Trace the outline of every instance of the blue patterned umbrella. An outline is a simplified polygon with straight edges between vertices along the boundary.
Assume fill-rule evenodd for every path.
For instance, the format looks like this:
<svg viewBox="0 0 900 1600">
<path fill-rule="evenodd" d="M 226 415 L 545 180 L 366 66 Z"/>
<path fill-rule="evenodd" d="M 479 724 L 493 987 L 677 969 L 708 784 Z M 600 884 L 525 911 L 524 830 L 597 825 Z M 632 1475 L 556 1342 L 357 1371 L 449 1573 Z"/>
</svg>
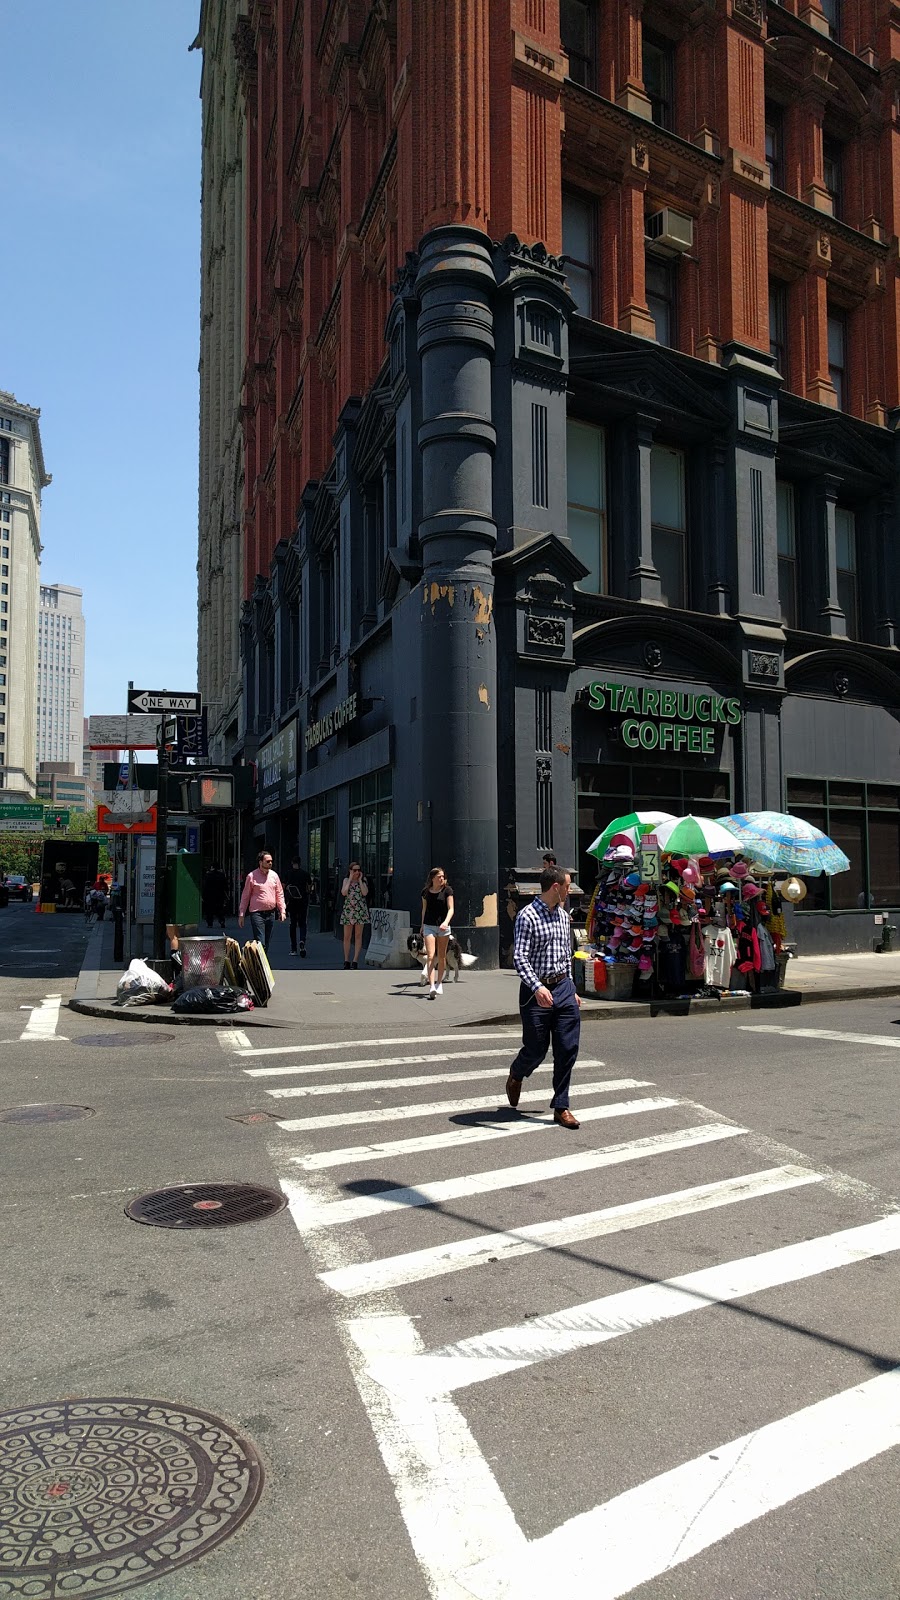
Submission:
<svg viewBox="0 0 900 1600">
<path fill-rule="evenodd" d="M 850 861 L 841 849 L 825 834 L 798 816 L 768 811 L 730 815 L 717 820 L 741 841 L 744 852 L 772 870 L 814 877 L 823 873 L 830 877 L 850 869 Z"/>
</svg>

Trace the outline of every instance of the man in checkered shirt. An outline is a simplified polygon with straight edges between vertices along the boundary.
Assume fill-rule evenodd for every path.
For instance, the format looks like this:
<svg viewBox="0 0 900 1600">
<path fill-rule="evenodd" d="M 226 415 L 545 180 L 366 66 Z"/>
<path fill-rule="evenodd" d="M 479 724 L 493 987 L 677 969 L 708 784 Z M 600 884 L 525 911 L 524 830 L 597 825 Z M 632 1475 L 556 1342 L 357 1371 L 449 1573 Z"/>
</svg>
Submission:
<svg viewBox="0 0 900 1600">
<path fill-rule="evenodd" d="M 569 1082 L 578 1051 L 580 1035 L 580 1004 L 571 974 L 571 923 L 565 907 L 571 876 L 557 867 L 548 867 L 540 876 L 541 894 L 519 912 L 515 922 L 513 960 L 521 981 L 519 1003 L 523 1032 L 523 1046 L 511 1066 L 506 1085 L 507 1100 L 515 1109 L 520 1097 L 522 1081 L 542 1063 L 552 1041 L 553 1052 L 553 1097 L 551 1103 L 556 1124 L 575 1130 L 580 1125 L 569 1109 Z"/>
</svg>

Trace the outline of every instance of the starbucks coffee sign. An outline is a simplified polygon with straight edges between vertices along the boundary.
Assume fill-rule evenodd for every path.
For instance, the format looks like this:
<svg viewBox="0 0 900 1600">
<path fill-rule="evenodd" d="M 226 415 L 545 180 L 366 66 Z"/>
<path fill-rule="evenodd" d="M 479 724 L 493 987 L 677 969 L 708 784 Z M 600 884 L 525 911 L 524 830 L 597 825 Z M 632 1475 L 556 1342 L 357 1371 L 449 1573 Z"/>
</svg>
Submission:
<svg viewBox="0 0 900 1600">
<path fill-rule="evenodd" d="M 358 697 L 355 692 L 317 720 L 307 725 L 305 733 L 305 749 L 309 751 L 332 737 L 343 728 L 356 719 L 358 712 Z"/>
<path fill-rule="evenodd" d="M 590 710 L 611 712 L 622 717 L 621 738 L 626 748 L 708 754 L 715 754 L 716 725 L 740 726 L 743 716 L 740 700 L 707 693 L 683 692 L 625 685 L 609 682 L 596 682 L 589 685 L 588 702 Z"/>
</svg>

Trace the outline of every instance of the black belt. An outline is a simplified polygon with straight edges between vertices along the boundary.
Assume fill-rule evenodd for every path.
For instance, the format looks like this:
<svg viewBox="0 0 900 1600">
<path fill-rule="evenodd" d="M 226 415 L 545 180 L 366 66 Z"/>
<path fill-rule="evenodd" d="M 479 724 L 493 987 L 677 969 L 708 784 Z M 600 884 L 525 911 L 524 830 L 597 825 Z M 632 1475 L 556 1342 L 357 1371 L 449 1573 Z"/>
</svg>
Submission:
<svg viewBox="0 0 900 1600">
<path fill-rule="evenodd" d="M 541 986 L 551 990 L 570 977 L 570 973 L 565 970 L 548 975 L 541 980 Z"/>
</svg>

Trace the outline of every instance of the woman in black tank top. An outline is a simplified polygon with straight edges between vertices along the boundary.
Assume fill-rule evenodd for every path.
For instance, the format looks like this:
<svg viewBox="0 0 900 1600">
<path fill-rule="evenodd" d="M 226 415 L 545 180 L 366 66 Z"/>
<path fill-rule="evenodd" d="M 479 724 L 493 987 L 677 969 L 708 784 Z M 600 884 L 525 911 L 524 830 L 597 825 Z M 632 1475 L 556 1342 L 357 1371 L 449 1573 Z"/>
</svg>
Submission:
<svg viewBox="0 0 900 1600">
<path fill-rule="evenodd" d="M 433 999 L 442 994 L 442 983 L 446 965 L 446 956 L 454 910 L 454 900 L 452 888 L 449 884 L 442 868 L 436 867 L 431 869 L 422 891 L 422 921 L 420 931 L 425 940 L 426 958 L 425 976 L 430 982 L 429 998 Z"/>
</svg>

